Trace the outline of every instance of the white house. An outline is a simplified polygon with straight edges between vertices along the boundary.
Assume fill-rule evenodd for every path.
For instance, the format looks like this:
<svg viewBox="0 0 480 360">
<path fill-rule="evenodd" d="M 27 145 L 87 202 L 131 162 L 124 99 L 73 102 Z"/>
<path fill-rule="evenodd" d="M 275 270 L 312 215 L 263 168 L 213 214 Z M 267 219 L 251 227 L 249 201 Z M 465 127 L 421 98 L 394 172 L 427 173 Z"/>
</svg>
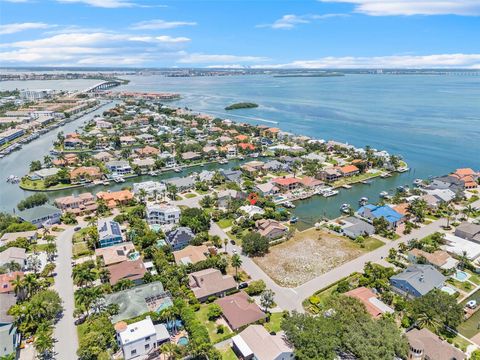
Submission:
<svg viewBox="0 0 480 360">
<path fill-rule="evenodd" d="M 257 206 L 253 205 L 246 205 L 242 206 L 238 209 L 246 213 L 249 218 L 250 218 L 257 214 L 264 214 L 264 210 Z"/>
<path fill-rule="evenodd" d="M 165 184 L 161 182 L 151 181 L 144 181 L 146 182 L 138 183 L 134 183 L 133 186 L 133 191 L 136 195 L 142 190 L 143 190 L 149 195 L 153 195 L 156 191 L 157 195 L 159 195 L 164 192 L 166 191 L 166 186 Z"/>
<path fill-rule="evenodd" d="M 164 203 L 158 204 L 147 205 L 146 209 L 146 213 L 147 221 L 150 225 L 157 224 L 157 225 L 172 224 L 178 223 L 180 218 L 180 214 L 181 210 L 176 206 Z"/>
<path fill-rule="evenodd" d="M 154 325 L 149 316 L 145 319 L 128 325 L 123 321 L 115 324 L 116 335 L 118 345 L 122 348 L 123 356 L 125 360 L 133 359 L 147 354 L 164 342 L 169 340 L 170 336 L 164 324 L 160 324 Z"/>
</svg>

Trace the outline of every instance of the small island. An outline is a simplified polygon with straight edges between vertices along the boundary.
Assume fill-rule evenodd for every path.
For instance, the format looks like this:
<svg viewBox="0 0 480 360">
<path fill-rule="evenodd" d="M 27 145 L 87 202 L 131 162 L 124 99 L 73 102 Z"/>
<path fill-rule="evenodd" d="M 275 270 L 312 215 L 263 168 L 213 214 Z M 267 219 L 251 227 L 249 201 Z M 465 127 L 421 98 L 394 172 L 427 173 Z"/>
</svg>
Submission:
<svg viewBox="0 0 480 360">
<path fill-rule="evenodd" d="M 254 108 L 258 107 L 258 104 L 250 102 L 238 102 L 240 103 L 235 103 L 225 107 L 225 110 L 230 110 L 243 109 Z"/>
</svg>

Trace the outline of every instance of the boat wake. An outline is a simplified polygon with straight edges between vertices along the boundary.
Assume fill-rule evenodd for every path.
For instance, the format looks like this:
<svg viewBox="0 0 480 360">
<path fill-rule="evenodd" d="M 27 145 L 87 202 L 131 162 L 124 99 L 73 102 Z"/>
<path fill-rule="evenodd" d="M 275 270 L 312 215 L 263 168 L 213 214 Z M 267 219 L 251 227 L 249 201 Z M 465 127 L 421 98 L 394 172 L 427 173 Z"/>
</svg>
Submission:
<svg viewBox="0 0 480 360">
<path fill-rule="evenodd" d="M 234 117 L 252 120 L 260 121 L 273 124 L 278 124 L 278 122 L 276 121 L 266 119 L 255 117 L 245 116 L 227 113 L 223 112 L 213 111 L 212 111 L 207 110 L 202 112 L 215 114 L 220 115 L 222 115 L 228 118 L 229 117 Z"/>
</svg>

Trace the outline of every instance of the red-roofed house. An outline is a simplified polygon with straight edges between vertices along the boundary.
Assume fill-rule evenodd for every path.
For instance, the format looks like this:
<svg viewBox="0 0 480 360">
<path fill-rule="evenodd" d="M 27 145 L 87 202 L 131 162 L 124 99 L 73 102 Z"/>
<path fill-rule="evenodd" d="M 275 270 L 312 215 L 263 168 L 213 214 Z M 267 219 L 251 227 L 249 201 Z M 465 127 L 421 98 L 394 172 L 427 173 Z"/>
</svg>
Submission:
<svg viewBox="0 0 480 360">
<path fill-rule="evenodd" d="M 371 316 L 375 318 L 379 318 L 382 314 L 387 312 L 389 313 L 393 313 L 393 310 L 378 299 L 376 294 L 370 289 L 365 287 L 361 287 L 354 289 L 345 293 L 346 296 L 349 296 L 357 299 L 365 305 L 367 311 Z"/>
<path fill-rule="evenodd" d="M 296 189 L 301 183 L 300 179 L 293 177 L 286 177 L 282 178 L 276 178 L 271 181 L 276 185 L 283 191 L 290 191 Z"/>
<path fill-rule="evenodd" d="M 464 188 L 467 189 L 473 189 L 477 187 L 478 185 L 477 181 L 479 177 L 479 173 L 477 173 L 473 170 L 470 168 L 460 168 L 455 171 L 452 175 L 452 176 L 457 178 L 464 183 Z"/>
<path fill-rule="evenodd" d="M 235 139 L 235 140 L 243 142 L 247 140 L 248 138 L 248 136 L 246 135 L 241 134 L 239 135 L 238 135 L 234 137 Z"/>
<path fill-rule="evenodd" d="M 352 176 L 357 174 L 361 171 L 354 165 L 348 165 L 344 166 L 339 168 L 339 169 L 343 176 Z"/>
<path fill-rule="evenodd" d="M 237 145 L 243 150 L 248 150 L 252 151 L 255 150 L 255 146 L 253 144 L 249 143 L 246 143 L 242 142 Z"/>
<path fill-rule="evenodd" d="M 3 294 L 8 293 L 12 293 L 14 290 L 14 286 L 12 285 L 12 281 L 14 281 L 17 277 L 23 278 L 24 274 L 23 272 L 19 271 L 14 271 L 16 272 L 12 272 L 4 274 L 0 274 L 0 293 Z"/>
</svg>

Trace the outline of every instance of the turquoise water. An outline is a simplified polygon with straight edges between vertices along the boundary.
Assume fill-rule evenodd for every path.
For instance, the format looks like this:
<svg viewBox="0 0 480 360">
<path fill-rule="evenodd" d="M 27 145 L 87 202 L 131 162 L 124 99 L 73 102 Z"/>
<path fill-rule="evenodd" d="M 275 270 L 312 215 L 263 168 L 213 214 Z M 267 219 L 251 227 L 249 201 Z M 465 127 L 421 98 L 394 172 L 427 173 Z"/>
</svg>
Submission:
<svg viewBox="0 0 480 360">
<path fill-rule="evenodd" d="M 459 270 L 457 270 L 454 276 L 455 279 L 462 282 L 466 281 L 468 277 L 469 277 L 467 273 Z"/>
<path fill-rule="evenodd" d="M 458 167 L 480 168 L 480 76 L 390 75 L 349 75 L 342 77 L 320 78 L 277 78 L 263 76 L 241 76 L 178 78 L 167 78 L 159 76 L 129 76 L 130 83 L 115 90 L 156 91 L 174 91 L 182 94 L 182 100 L 171 103 L 238 121 L 279 126 L 284 130 L 319 138 L 340 140 L 359 146 L 369 145 L 402 155 L 409 164 L 412 171 L 386 179 L 378 179 L 369 185 L 359 184 L 348 190 L 342 188 L 337 196 L 326 198 L 318 196 L 295 203 L 294 215 L 301 219 L 300 226 L 310 226 L 322 216 L 333 217 L 340 215 L 340 204 L 349 203 L 355 209 L 360 198 L 366 196 L 373 202 L 378 201 L 380 191 L 392 191 L 399 185 L 411 185 L 414 178 L 447 173 Z M 24 197 L 30 194 L 4 182 L 9 174 L 22 175 L 27 171 L 29 162 L 43 157 L 51 146 L 51 141 L 56 136 L 54 131 L 26 146 L 21 150 L 0 161 L 0 210 L 10 210 Z M 226 105 L 240 101 L 252 101 L 259 104 L 259 108 L 239 110 L 227 113 L 223 110 Z M 3 82 L 0 89 L 33 87 L 34 82 Z M 61 88 L 65 83 L 50 81 L 40 87 Z M 149 178 L 144 177 L 121 184 L 114 184 L 112 188 L 118 188 Z M 89 87 L 86 81 L 76 83 L 72 81 L 71 88 Z M 68 124 L 66 131 L 70 131 L 84 121 Z M 54 197 L 67 195 L 78 190 L 55 193 Z M 96 192 L 102 187 L 80 190 Z"/>
<path fill-rule="evenodd" d="M 177 342 L 178 345 L 184 346 L 188 345 L 189 341 L 190 340 L 186 337 L 180 337 Z"/>
</svg>

